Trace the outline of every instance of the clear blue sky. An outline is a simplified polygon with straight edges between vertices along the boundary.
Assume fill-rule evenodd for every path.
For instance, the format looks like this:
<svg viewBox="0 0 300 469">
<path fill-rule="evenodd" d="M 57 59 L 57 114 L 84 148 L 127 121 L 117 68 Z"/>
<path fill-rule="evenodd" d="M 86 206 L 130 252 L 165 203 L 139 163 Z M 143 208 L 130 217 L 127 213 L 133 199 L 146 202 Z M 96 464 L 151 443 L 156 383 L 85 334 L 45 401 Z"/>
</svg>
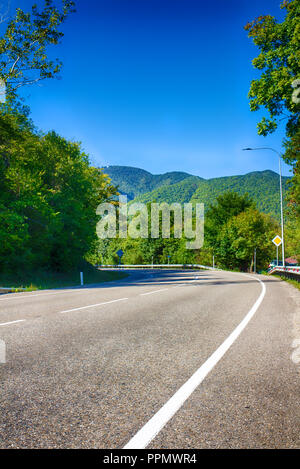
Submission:
<svg viewBox="0 0 300 469">
<path fill-rule="evenodd" d="M 65 137 L 81 141 L 84 149 L 89 153 L 94 164 L 100 166 L 114 164 L 140 167 L 155 173 L 178 170 L 188 172 L 207 178 L 267 169 L 279 170 L 276 155 L 271 152 L 241 152 L 244 146 L 271 146 L 280 151 L 283 134 L 283 128 L 267 138 L 257 136 L 256 125 L 261 113 L 250 113 L 247 95 L 250 81 L 258 75 L 250 61 L 259 53 L 242 28 L 247 22 L 262 14 L 271 14 L 282 20 L 279 0 L 143 0 L 77 0 L 77 13 L 71 16 L 64 25 L 65 36 L 61 45 L 52 49 L 54 55 L 63 61 L 62 79 L 44 82 L 41 86 L 27 89 L 24 93 L 31 108 L 34 121 L 44 131 L 54 129 Z M 11 4 L 27 10 L 34 0 L 13 0 Z M 284 174 L 289 174 L 286 166 Z"/>
</svg>

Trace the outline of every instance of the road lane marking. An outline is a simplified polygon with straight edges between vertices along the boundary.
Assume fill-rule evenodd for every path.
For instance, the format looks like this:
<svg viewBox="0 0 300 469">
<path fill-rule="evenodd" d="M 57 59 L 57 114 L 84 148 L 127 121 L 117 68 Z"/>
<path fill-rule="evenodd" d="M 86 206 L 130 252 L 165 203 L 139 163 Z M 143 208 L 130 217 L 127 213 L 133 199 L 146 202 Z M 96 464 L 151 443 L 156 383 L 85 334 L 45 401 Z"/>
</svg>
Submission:
<svg viewBox="0 0 300 469">
<path fill-rule="evenodd" d="M 295 349 L 291 356 L 291 360 L 296 364 L 300 363 L 300 339 L 295 339 L 292 344 L 292 348 L 296 348 Z"/>
<path fill-rule="evenodd" d="M 188 282 L 190 283 L 184 283 L 172 286 L 174 287 L 172 288 L 176 288 L 186 286 L 193 286 L 193 287 L 196 285 L 191 285 L 192 282 L 196 282 L 198 280 L 189 280 Z"/>
<path fill-rule="evenodd" d="M 70 309 L 68 310 L 60 311 L 61 314 L 64 313 L 76 311 L 90 308 L 99 306 L 113 303 L 123 301 L 128 300 L 128 298 L 120 298 L 122 299 L 118 299 L 109 301 L 96 304 L 86 306 L 77 308 Z"/>
<path fill-rule="evenodd" d="M 146 293 L 140 294 L 140 296 L 144 296 L 160 292 L 168 290 L 168 288 L 164 289 L 162 289 L 153 291 Z"/>
<path fill-rule="evenodd" d="M 51 293 L 31 294 L 20 296 L 12 297 L 0 298 L 0 301 L 22 299 L 26 298 L 29 299 L 33 297 L 40 297 L 44 296 L 55 295 L 71 293 L 79 293 L 84 291 L 86 292 L 91 290 L 89 289 L 80 289 L 73 291 L 71 289 L 68 291 L 59 292 Z"/>
<path fill-rule="evenodd" d="M 266 289 L 265 284 L 260 280 L 255 278 L 262 286 L 262 290 L 259 297 L 250 310 L 241 322 L 228 337 L 195 373 L 191 377 L 166 403 L 137 433 L 124 447 L 124 449 L 142 449 L 146 448 L 168 422 L 182 406 L 191 395 L 225 354 L 241 333 L 245 328 L 256 312 L 261 304 L 265 295 Z M 249 276 L 251 278 L 255 277 Z"/>
<path fill-rule="evenodd" d="M 17 321 L 12 321 L 4 323 L 1 323 L 0 326 L 4 326 L 8 325 L 22 322 L 26 321 L 27 320 L 15 320 Z"/>
</svg>

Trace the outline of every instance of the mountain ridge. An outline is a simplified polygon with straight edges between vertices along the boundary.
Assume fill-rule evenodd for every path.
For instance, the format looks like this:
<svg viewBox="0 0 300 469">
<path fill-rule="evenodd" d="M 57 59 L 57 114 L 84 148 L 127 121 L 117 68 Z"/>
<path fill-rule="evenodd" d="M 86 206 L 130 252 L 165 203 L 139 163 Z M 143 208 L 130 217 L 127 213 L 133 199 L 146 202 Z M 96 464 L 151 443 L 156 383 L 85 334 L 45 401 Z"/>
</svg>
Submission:
<svg viewBox="0 0 300 469">
<path fill-rule="evenodd" d="M 143 169 L 127 166 L 112 165 L 103 168 L 104 173 L 108 175 L 112 180 L 113 184 L 119 186 L 120 191 L 128 196 L 131 200 L 138 195 L 148 192 L 164 185 L 168 185 L 179 182 L 191 176 L 190 174 L 180 171 L 176 171 L 159 174 L 153 174 Z"/>
<path fill-rule="evenodd" d="M 242 175 L 227 176 L 205 179 L 185 172 L 175 171 L 156 175 L 142 169 L 128 166 L 110 166 L 102 169 L 111 179 L 113 184 L 117 186 L 120 193 L 127 195 L 129 200 L 134 200 L 138 202 L 152 202 L 183 203 L 194 202 L 204 203 L 206 208 L 211 204 L 215 202 L 217 196 L 229 190 L 242 194 L 248 193 L 254 200 L 259 210 L 269 213 L 278 218 L 280 210 L 279 203 L 279 174 L 271 170 L 257 171 L 250 172 Z M 288 188 L 288 177 L 283 177 L 283 191 L 285 195 Z"/>
</svg>

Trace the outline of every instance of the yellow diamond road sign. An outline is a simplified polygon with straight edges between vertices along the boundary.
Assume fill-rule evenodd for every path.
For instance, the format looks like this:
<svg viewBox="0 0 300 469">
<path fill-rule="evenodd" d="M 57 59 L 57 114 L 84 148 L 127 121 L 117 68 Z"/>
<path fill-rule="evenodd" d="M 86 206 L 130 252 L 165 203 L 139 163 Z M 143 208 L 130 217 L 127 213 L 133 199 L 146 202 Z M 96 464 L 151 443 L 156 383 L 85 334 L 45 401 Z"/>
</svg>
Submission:
<svg viewBox="0 0 300 469">
<path fill-rule="evenodd" d="M 277 235 L 272 241 L 278 248 L 282 243 L 282 240 L 280 236 Z"/>
</svg>

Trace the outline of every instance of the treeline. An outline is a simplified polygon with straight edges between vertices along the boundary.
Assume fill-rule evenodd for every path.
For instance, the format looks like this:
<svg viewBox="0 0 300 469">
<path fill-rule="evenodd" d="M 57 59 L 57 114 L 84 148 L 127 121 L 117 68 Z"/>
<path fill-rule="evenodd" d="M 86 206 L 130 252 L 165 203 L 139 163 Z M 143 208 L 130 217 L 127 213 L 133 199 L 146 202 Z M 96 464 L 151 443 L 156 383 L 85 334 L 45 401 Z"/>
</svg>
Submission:
<svg viewBox="0 0 300 469">
<path fill-rule="evenodd" d="M 254 202 L 247 194 L 242 196 L 234 192 L 226 192 L 218 197 L 216 202 L 207 210 L 205 217 L 204 246 L 200 249 L 194 250 L 186 249 L 186 237 L 175 239 L 171 231 L 171 238 L 164 239 L 161 235 L 156 239 L 133 239 L 129 237 L 125 239 L 100 240 L 98 254 L 94 259 L 95 262 L 106 264 L 117 264 L 119 260 L 117 252 L 120 248 L 124 252 L 121 263 L 128 264 L 165 264 L 169 262 L 173 264 L 198 264 L 211 265 L 214 256 L 216 265 L 223 268 L 245 271 L 253 269 L 254 252 L 256 248 L 256 265 L 259 270 L 266 269 L 271 259 L 275 257 L 275 247 L 272 240 L 276 234 L 280 232 L 277 221 L 270 216 L 259 211 L 256 207 Z M 150 204 L 148 204 L 148 212 L 149 234 L 151 221 L 150 210 Z M 173 227 L 171 216 L 171 226 Z"/>
<path fill-rule="evenodd" d="M 91 166 L 88 156 L 84 153 L 78 143 L 70 142 L 54 132 L 43 134 L 37 131 L 26 115 L 3 104 L 0 109 L 0 271 L 40 268 L 59 271 L 66 271 L 77 267 L 97 245 L 96 226 L 97 221 L 96 208 L 101 202 L 109 200 L 116 192 L 109 179 L 98 169 Z"/>
</svg>

